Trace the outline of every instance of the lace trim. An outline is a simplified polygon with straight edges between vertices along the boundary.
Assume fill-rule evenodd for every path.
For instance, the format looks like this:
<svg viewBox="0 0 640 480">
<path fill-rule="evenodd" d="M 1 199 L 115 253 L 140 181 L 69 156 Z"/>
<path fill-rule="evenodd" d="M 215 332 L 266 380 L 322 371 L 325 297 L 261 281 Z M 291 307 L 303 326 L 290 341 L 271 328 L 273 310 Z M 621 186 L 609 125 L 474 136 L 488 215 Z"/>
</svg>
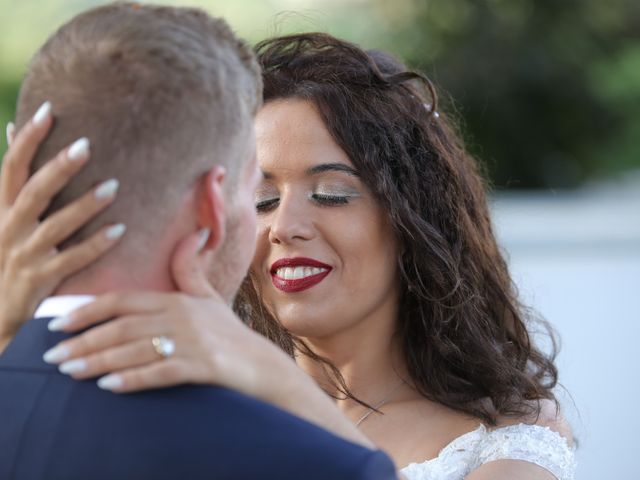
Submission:
<svg viewBox="0 0 640 480">
<path fill-rule="evenodd" d="M 442 449 L 437 457 L 421 463 L 412 463 L 401 469 L 401 473 L 410 480 L 462 480 L 464 476 L 470 471 L 470 467 L 475 464 L 478 454 L 478 446 L 486 434 L 486 428 L 482 424 L 480 427 L 455 439 Z"/>
<path fill-rule="evenodd" d="M 559 480 L 574 480 L 576 463 L 573 450 L 564 437 L 546 427 L 524 424 L 520 424 L 488 431 L 483 424 L 477 429 L 455 439 L 441 450 L 438 457 L 421 463 L 411 463 L 400 470 L 409 480 L 461 480 L 470 472 L 485 463 L 497 460 L 520 460 L 535 464 L 549 471 Z"/>
<path fill-rule="evenodd" d="M 513 426 L 505 427 L 489 432 L 481 447 L 478 465 L 501 459 L 521 460 L 533 463 L 549 471 L 559 480 L 570 480 L 574 478 L 576 466 L 574 451 L 570 448 L 566 439 L 556 432 L 546 427 L 534 425 L 519 424 Z"/>
</svg>

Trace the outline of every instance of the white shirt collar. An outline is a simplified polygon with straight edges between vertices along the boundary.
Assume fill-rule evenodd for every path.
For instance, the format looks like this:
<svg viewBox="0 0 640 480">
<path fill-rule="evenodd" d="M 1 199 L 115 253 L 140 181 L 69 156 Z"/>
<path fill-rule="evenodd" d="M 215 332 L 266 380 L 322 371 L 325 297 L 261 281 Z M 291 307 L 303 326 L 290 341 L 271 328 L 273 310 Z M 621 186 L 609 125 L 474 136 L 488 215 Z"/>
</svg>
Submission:
<svg viewBox="0 0 640 480">
<path fill-rule="evenodd" d="M 67 315 L 73 311 L 93 301 L 96 297 L 89 295 L 61 295 L 47 298 L 43 301 L 37 309 L 34 315 L 35 318 L 55 318 Z"/>
</svg>

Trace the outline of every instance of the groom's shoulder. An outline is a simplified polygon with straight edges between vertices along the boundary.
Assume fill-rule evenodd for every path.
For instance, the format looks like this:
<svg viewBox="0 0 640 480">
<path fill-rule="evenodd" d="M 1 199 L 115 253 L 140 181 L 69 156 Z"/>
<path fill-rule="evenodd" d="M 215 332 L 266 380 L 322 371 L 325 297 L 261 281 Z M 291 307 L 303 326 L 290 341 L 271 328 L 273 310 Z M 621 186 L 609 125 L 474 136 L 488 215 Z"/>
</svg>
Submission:
<svg viewBox="0 0 640 480">
<path fill-rule="evenodd" d="M 395 478 L 393 465 L 386 455 L 372 451 L 344 440 L 319 427 L 274 406 L 226 388 L 205 386 L 185 386 L 133 394 L 120 395 L 94 390 L 93 400 L 88 401 L 89 409 L 76 404 L 77 413 L 64 422 L 71 432 L 79 430 L 80 438 L 100 432 L 111 438 L 123 439 L 130 449 L 137 452 L 136 458 L 167 456 L 167 452 L 176 459 L 194 459 L 207 465 L 220 477 L 228 478 L 232 471 L 241 478 L 298 478 L 300 473 L 308 479 L 318 478 L 384 480 Z"/>
<path fill-rule="evenodd" d="M 0 444 L 9 446 L 0 453 L 0 479 L 5 467 L 32 472 L 23 478 L 43 478 L 40 471 L 61 472 L 60 478 L 94 478 L 97 466 L 104 474 L 102 478 L 130 478 L 131 472 L 147 472 L 162 464 L 161 478 L 172 478 L 173 473 L 189 471 L 190 478 L 263 478 L 299 478 L 300 472 L 305 478 L 393 479 L 393 466 L 386 456 L 343 440 L 320 428 L 272 405 L 225 388 L 193 385 L 129 394 L 117 394 L 99 389 L 95 380 L 77 381 L 58 372 L 56 368 L 42 362 L 42 353 L 62 339 L 46 330 L 44 320 L 37 319 L 22 330 L 0 359 L 0 425 Z M 73 460 L 69 460 L 68 452 L 77 452 Z"/>
</svg>

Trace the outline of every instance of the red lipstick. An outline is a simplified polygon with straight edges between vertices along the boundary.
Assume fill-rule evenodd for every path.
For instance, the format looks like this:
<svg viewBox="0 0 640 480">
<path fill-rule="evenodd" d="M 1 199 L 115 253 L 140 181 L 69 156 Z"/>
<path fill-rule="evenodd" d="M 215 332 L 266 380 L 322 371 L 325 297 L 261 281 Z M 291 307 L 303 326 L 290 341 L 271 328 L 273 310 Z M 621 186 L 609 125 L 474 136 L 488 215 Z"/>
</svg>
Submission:
<svg viewBox="0 0 640 480">
<path fill-rule="evenodd" d="M 281 259 L 273 263 L 270 271 L 273 285 L 278 289 L 286 293 L 292 293 L 304 291 L 320 283 L 331 271 L 333 267 L 313 259 L 300 257 L 288 258 Z M 295 279 L 285 279 L 277 275 L 278 269 L 287 267 L 292 268 L 301 267 L 320 268 L 325 270 L 322 272 L 301 278 Z"/>
</svg>

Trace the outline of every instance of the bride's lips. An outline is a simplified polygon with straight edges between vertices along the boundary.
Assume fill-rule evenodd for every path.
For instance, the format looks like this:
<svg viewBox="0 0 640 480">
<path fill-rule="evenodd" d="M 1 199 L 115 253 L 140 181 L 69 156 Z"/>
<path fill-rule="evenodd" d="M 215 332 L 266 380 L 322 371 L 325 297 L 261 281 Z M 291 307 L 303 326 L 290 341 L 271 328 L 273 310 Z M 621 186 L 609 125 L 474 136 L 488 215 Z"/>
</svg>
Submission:
<svg viewBox="0 0 640 480">
<path fill-rule="evenodd" d="M 273 285 L 278 289 L 286 293 L 292 293 L 304 291 L 320 283 L 331 271 L 333 267 L 313 259 L 301 257 L 294 258 L 283 258 L 273 263 L 270 270 Z M 292 269 L 284 272 L 299 278 L 284 278 L 278 275 L 278 270 L 283 269 Z"/>
</svg>

